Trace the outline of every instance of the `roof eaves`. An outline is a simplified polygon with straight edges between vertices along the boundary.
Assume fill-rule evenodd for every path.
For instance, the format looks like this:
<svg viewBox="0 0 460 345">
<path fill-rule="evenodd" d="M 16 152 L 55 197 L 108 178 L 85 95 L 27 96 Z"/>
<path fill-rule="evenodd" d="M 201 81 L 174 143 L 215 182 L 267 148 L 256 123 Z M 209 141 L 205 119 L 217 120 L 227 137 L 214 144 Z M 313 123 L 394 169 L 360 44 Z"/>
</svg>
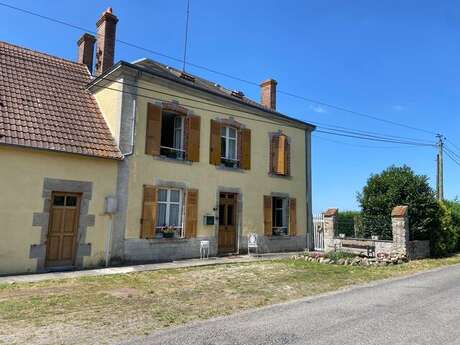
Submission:
<svg viewBox="0 0 460 345">
<path fill-rule="evenodd" d="M 253 108 L 286 121 L 295 123 L 311 131 L 315 130 L 316 126 L 307 122 L 300 120 L 262 106 L 239 99 L 230 95 L 225 95 L 190 83 L 184 80 L 180 80 L 179 78 L 175 78 L 158 73 L 147 68 L 143 67 L 121 60 L 109 69 L 91 81 L 87 87 L 90 88 L 98 83 L 118 69 L 122 67 L 130 68 L 142 73 L 145 73 L 174 82 L 178 83 L 184 86 L 190 87 L 219 97 L 239 103 L 239 104 Z M 145 59 L 140 59 L 139 61 L 145 61 Z"/>
</svg>

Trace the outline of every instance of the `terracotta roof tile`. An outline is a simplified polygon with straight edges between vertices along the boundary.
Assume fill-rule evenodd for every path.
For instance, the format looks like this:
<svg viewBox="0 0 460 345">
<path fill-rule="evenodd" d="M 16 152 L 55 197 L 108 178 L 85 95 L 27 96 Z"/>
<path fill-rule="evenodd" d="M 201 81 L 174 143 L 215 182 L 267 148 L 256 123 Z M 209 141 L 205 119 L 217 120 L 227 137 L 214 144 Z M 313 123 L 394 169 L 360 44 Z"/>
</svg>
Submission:
<svg viewBox="0 0 460 345">
<path fill-rule="evenodd" d="M 89 73 L 85 65 L 29 50 L 0 41 L 0 143 L 66 152 L 106 158 L 121 159 L 123 158 L 93 96 L 86 89 L 86 85 L 91 81 Z"/>
</svg>

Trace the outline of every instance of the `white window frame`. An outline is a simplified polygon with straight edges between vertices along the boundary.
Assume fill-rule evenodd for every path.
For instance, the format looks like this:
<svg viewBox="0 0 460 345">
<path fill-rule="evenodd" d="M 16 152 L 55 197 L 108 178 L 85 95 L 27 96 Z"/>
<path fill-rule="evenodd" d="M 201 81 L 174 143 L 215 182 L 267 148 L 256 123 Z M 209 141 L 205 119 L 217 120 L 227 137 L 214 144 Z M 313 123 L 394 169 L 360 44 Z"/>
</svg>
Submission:
<svg viewBox="0 0 460 345">
<path fill-rule="evenodd" d="M 184 124 L 185 120 L 184 116 L 178 115 L 174 118 L 174 139 L 173 137 L 174 149 L 176 149 L 182 151 L 184 151 Z M 180 143 L 179 147 L 176 147 L 177 129 L 180 129 Z M 176 120 L 180 120 L 180 128 L 177 128 L 176 125 Z"/>
<path fill-rule="evenodd" d="M 289 198 L 287 197 L 278 197 L 276 196 L 272 197 L 272 218 L 274 213 L 276 218 L 276 212 L 277 210 L 281 210 L 282 216 L 282 221 L 287 223 L 279 227 L 280 226 L 275 226 L 275 222 L 273 223 L 272 228 L 272 234 L 275 236 L 288 236 L 289 234 Z M 280 208 L 275 207 L 275 204 L 274 199 L 281 199 L 282 201 L 282 207 Z M 285 233 L 280 235 L 275 233 L 275 230 L 279 230 L 281 229 L 286 230 Z"/>
<path fill-rule="evenodd" d="M 183 194 L 184 194 L 182 189 L 178 188 L 159 187 L 157 193 L 158 197 L 157 198 L 157 215 L 158 213 L 160 203 L 166 205 L 166 213 L 165 217 L 167 225 L 160 225 L 156 224 L 156 233 L 164 227 L 170 226 L 170 205 L 179 205 L 178 216 L 178 225 L 173 227 L 177 230 L 175 231 L 179 230 L 179 237 L 184 237 L 183 224 L 183 216 L 182 218 L 183 210 Z M 171 200 L 171 191 L 179 191 L 179 202 L 171 201 Z M 160 201 L 159 198 L 160 190 L 166 190 L 166 201 Z"/>
<path fill-rule="evenodd" d="M 221 159 L 238 162 L 238 129 L 234 127 L 230 126 L 223 126 L 222 129 L 225 129 L 225 134 L 220 133 L 221 140 L 224 139 L 225 141 L 225 151 L 227 152 L 221 152 Z M 234 140 L 235 142 L 235 157 L 229 157 L 229 144 L 230 140 Z M 235 137 L 230 137 L 230 129 L 233 129 L 235 132 Z"/>
</svg>

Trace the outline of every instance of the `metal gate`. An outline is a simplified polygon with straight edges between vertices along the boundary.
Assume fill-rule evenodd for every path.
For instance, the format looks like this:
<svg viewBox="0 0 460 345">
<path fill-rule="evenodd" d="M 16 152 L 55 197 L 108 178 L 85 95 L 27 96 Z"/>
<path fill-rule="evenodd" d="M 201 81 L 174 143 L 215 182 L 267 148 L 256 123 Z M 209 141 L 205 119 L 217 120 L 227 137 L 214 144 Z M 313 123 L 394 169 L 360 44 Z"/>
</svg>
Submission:
<svg viewBox="0 0 460 345">
<path fill-rule="evenodd" d="M 314 250 L 317 251 L 324 251 L 324 213 L 319 213 L 321 214 L 317 214 L 313 215 L 313 224 Z"/>
</svg>

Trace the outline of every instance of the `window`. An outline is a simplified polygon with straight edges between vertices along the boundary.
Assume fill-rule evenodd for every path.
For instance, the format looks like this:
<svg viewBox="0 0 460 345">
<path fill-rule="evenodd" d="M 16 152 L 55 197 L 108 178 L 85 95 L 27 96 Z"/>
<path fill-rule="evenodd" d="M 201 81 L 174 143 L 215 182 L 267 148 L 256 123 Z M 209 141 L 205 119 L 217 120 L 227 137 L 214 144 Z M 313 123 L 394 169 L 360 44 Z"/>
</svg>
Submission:
<svg viewBox="0 0 460 345">
<path fill-rule="evenodd" d="M 175 159 L 185 159 L 184 140 L 184 116 L 175 113 L 169 112 L 163 112 L 161 121 L 162 125 L 161 132 L 161 137 L 160 154 L 167 157 Z"/>
<path fill-rule="evenodd" d="M 275 236 L 288 236 L 288 198 L 280 197 L 272 197 L 272 234 Z"/>
<path fill-rule="evenodd" d="M 174 227 L 176 230 L 176 237 L 183 237 L 182 224 L 182 204 L 183 194 L 181 189 L 158 188 L 158 198 L 157 215 L 156 232 L 160 233 L 163 227 Z"/>
<path fill-rule="evenodd" d="M 239 163 L 237 157 L 237 134 L 238 132 L 236 128 L 232 127 L 222 126 L 221 129 L 221 162 L 225 165 L 231 167 L 238 167 Z"/>
</svg>

